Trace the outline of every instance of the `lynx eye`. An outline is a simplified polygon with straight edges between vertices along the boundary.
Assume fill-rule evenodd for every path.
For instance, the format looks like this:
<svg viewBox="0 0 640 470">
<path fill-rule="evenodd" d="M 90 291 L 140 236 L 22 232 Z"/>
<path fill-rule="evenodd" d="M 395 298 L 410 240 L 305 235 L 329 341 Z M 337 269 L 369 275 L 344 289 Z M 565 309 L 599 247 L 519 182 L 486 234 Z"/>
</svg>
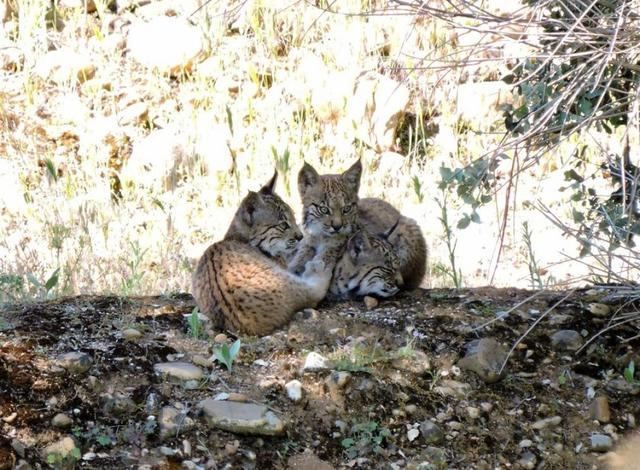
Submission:
<svg viewBox="0 0 640 470">
<path fill-rule="evenodd" d="M 349 205 L 344 206 L 342 210 L 343 214 L 347 214 L 351 212 L 353 208 L 353 204 L 349 204 Z"/>
<path fill-rule="evenodd" d="M 325 206 L 318 206 L 319 212 L 325 215 L 329 214 L 329 208 Z"/>
<path fill-rule="evenodd" d="M 277 226 L 282 230 L 287 230 L 290 226 L 288 222 L 284 221 Z"/>
</svg>

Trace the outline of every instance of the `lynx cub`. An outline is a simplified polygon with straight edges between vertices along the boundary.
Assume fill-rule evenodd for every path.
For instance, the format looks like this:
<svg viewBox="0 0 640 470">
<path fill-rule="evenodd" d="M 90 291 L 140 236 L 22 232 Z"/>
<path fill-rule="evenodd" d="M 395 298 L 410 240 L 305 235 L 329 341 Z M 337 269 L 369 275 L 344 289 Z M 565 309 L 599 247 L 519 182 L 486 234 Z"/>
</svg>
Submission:
<svg viewBox="0 0 640 470">
<path fill-rule="evenodd" d="M 394 224 L 398 225 L 387 237 L 399 260 L 399 269 L 406 289 L 413 289 L 419 287 L 426 271 L 428 253 L 425 240 L 421 230 L 416 221 L 403 215 L 390 204 L 383 200 L 375 198 L 365 198 L 358 201 L 358 211 L 359 223 L 373 233 L 381 233 Z"/>
<path fill-rule="evenodd" d="M 412 288 L 419 285 L 425 271 L 426 247 L 419 228 L 414 221 L 403 216 L 389 204 L 379 199 L 366 199 L 358 201 L 358 192 L 362 168 L 359 160 L 344 173 L 339 175 L 320 175 L 306 162 L 298 177 L 298 185 L 303 205 L 303 226 L 307 235 L 289 266 L 295 272 L 302 272 L 305 261 L 316 255 L 316 247 L 330 245 L 329 256 L 337 260 L 329 295 L 334 298 L 345 298 L 372 294 L 382 297 L 394 295 L 403 283 L 402 277 L 406 274 L 408 281 L 403 281 L 407 287 Z"/>
<path fill-rule="evenodd" d="M 307 307 L 314 307 L 327 293 L 334 264 L 326 264 L 316 257 L 308 263 L 301 277 L 288 272 L 278 259 L 288 259 L 302 237 L 291 209 L 282 199 L 273 192 L 277 174 L 258 192 L 250 192 L 242 201 L 223 240 L 215 243 L 206 250 L 198 262 L 192 281 L 192 292 L 200 311 L 209 317 L 216 328 L 229 328 L 248 335 L 266 335 L 289 322 L 294 312 Z"/>
</svg>

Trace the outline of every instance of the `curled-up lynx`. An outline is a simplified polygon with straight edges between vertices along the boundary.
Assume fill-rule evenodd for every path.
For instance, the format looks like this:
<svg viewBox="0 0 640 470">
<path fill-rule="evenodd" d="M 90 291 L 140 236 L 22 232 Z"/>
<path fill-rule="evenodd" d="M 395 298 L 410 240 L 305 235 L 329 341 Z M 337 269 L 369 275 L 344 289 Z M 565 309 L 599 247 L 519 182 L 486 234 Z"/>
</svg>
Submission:
<svg viewBox="0 0 640 470">
<path fill-rule="evenodd" d="M 295 312 L 304 308 L 313 307 L 324 297 L 329 287 L 333 266 L 315 258 L 308 262 L 303 273 L 299 276 L 287 271 L 280 260 L 288 258 L 302 238 L 291 209 L 273 190 L 277 174 L 258 192 L 249 192 L 240 205 L 223 240 L 215 243 L 206 250 L 198 262 L 192 281 L 192 292 L 200 311 L 211 319 L 215 328 L 227 328 L 246 334 L 262 336 L 270 333 L 289 322 Z"/>
<path fill-rule="evenodd" d="M 389 235 L 396 229 L 395 224 L 387 233 L 380 235 L 373 235 L 364 230 L 360 230 L 349 239 L 343 253 L 339 258 L 335 267 L 329 293 L 330 298 L 336 300 L 345 300 L 350 298 L 371 295 L 384 298 L 395 295 L 403 284 L 402 276 L 399 269 L 400 263 L 397 255 L 388 240 Z"/>
<path fill-rule="evenodd" d="M 428 253 L 425 240 L 421 230 L 416 221 L 403 215 L 390 204 L 383 200 L 375 198 L 363 198 L 358 201 L 358 215 L 360 225 L 373 233 L 383 233 L 392 226 L 397 225 L 387 238 L 399 258 L 399 269 L 406 289 L 413 289 L 419 287 L 426 271 Z"/>
</svg>

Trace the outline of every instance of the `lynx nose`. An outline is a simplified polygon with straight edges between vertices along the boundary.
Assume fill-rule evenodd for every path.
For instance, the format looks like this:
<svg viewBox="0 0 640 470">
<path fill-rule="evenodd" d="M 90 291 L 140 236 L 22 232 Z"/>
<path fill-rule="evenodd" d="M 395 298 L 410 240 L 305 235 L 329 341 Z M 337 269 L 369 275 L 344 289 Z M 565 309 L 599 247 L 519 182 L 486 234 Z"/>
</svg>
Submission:
<svg viewBox="0 0 640 470">
<path fill-rule="evenodd" d="M 294 235 L 295 240 L 299 242 L 300 241 L 304 238 L 303 237 L 302 233 L 299 232 Z"/>
<path fill-rule="evenodd" d="M 334 232 L 338 232 L 342 229 L 343 225 L 340 221 L 332 221 L 331 224 L 332 229 L 333 227 Z"/>
</svg>

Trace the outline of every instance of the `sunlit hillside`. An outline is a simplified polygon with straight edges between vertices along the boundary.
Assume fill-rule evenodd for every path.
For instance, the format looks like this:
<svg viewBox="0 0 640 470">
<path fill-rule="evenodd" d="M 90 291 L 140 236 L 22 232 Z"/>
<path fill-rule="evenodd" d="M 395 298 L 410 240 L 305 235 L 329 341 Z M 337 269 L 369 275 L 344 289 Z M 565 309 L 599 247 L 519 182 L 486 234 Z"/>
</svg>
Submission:
<svg viewBox="0 0 640 470">
<path fill-rule="evenodd" d="M 389 11 L 383 15 L 359 15 L 386 5 L 352 1 L 337 2 L 337 12 L 327 12 L 309 2 L 261 1 L 234 2 L 162 1 L 59 1 L 54 11 L 45 0 L 7 1 L 0 15 L 0 147 L 0 300 L 49 295 L 108 292 L 128 294 L 188 291 L 194 262 L 209 244 L 221 238 L 235 209 L 247 190 L 259 188 L 277 167 L 280 177 L 277 190 L 299 211 L 296 178 L 304 159 L 321 172 L 342 172 L 360 157 L 365 167 L 360 195 L 384 198 L 421 223 L 431 250 L 428 286 L 452 286 L 452 259 L 465 285 L 538 286 L 582 279 L 589 271 L 580 261 L 566 262 L 578 253 L 578 247 L 532 206 L 539 200 L 568 222 L 570 192 L 563 192 L 565 164 L 582 140 L 569 140 L 519 176 L 516 187 L 502 185 L 518 168 L 519 154 L 505 155 L 498 168 L 499 192 L 464 229 L 456 227 L 471 211 L 455 194 L 440 189 L 441 167 L 460 168 L 495 148 L 505 134 L 501 105 L 519 100 L 501 79 L 527 51 L 522 40 L 458 29 L 427 17 Z M 588 144 L 585 160 L 619 149 Z M 447 234 L 442 221 L 445 216 L 451 229 Z"/>
</svg>

